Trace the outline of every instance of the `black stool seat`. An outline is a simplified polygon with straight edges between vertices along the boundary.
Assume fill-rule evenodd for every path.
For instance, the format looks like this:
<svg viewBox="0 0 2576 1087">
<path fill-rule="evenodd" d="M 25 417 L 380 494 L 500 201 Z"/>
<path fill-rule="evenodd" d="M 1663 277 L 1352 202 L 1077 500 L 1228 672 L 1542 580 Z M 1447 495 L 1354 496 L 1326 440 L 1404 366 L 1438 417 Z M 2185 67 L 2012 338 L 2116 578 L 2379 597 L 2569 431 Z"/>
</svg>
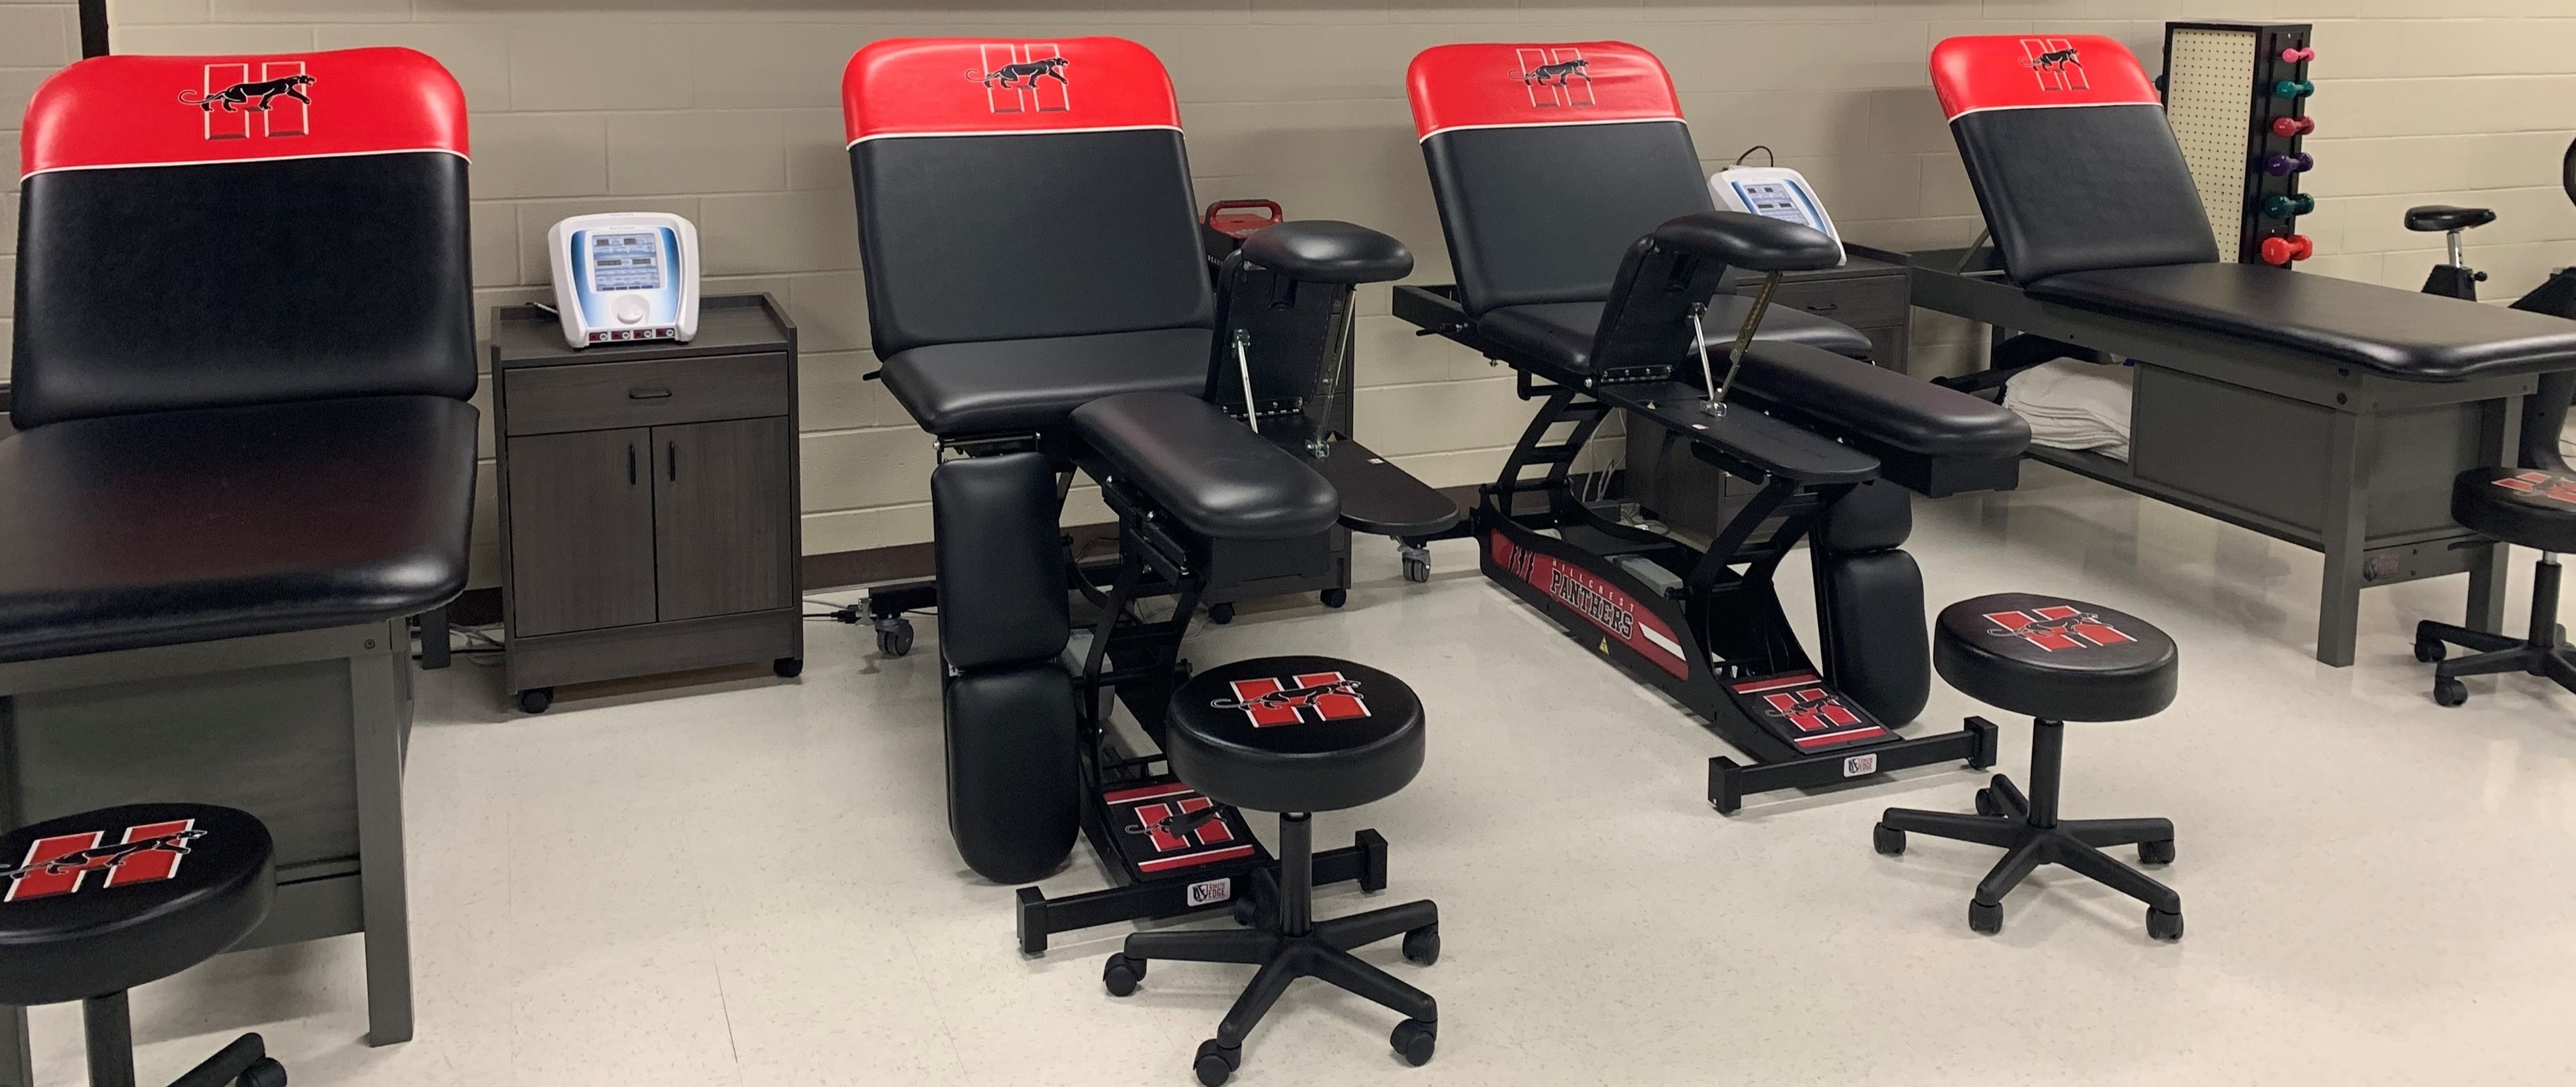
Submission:
<svg viewBox="0 0 2576 1087">
<path fill-rule="evenodd" d="M 1422 707 L 1410 689 L 1393 675 L 1353 662 L 1318 656 L 1279 656 L 1232 662 L 1195 675 L 1173 693 L 1164 745 L 1173 773 L 1209 798 L 1239 807 L 1282 813 L 1337 810 L 1369 804 L 1401 790 L 1419 772 L 1425 753 Z"/>
<path fill-rule="evenodd" d="M 2427 205 L 2408 209 L 2404 217 L 2406 229 L 2416 232 L 2443 232 L 2473 228 L 2494 222 L 2498 216 L 2492 209 L 2439 205 Z"/>
<path fill-rule="evenodd" d="M 1945 607 L 1935 626 L 1934 663 L 1943 680 L 1979 701 L 2033 717 L 2057 721 L 2121 721 L 2151 716 L 2169 706 L 2176 694 L 2179 655 L 2171 638 L 2143 620 L 2108 608 L 2047 594 L 2003 593 L 1974 598 Z"/>
<path fill-rule="evenodd" d="M 2541 470 L 2486 466 L 2455 476 L 2451 509 L 2454 519 L 2467 528 L 2502 541 L 2551 552 L 2576 552 L 2576 477 Z"/>
<path fill-rule="evenodd" d="M 230 947 L 255 928 L 269 907 L 275 888 L 270 834 L 258 819 L 237 809 L 199 804 L 141 804 L 116 807 L 40 822 L 0 837 L 0 863 L 10 864 L 5 901 L 0 901 L 0 1004 L 37 1005 L 103 996 L 173 975 Z"/>
</svg>

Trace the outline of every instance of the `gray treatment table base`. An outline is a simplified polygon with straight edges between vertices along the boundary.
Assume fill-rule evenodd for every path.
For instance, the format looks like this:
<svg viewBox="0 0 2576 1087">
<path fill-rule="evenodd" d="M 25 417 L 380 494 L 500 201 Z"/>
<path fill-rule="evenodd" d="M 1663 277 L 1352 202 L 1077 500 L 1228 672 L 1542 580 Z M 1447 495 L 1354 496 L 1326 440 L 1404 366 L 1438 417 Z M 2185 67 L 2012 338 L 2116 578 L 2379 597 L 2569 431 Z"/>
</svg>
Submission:
<svg viewBox="0 0 2576 1087">
<path fill-rule="evenodd" d="M 262 818 L 276 840 L 279 889 L 266 921 L 236 951 L 363 932 L 371 1045 L 405 1042 L 413 1035 L 401 786 L 412 704 L 409 638 L 402 620 L 0 665 L 0 815 L 10 827 L 114 804 L 174 800 L 237 806 Z M 0 1008 L 0 1087 L 34 1087 L 25 1011 Z"/>
</svg>

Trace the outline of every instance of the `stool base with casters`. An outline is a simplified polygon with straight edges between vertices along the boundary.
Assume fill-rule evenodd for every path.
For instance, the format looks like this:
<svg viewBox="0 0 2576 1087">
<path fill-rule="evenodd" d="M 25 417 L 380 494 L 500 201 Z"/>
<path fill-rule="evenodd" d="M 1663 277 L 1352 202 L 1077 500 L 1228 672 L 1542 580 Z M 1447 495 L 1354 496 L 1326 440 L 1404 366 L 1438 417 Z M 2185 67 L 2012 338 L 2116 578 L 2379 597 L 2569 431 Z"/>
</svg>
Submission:
<svg viewBox="0 0 2576 1087">
<path fill-rule="evenodd" d="M 1897 808 L 1887 809 L 1874 831 L 1874 845 L 1882 855 L 1902 855 L 1909 832 L 2003 848 L 2007 852 L 1979 884 L 1969 909 L 1970 928 L 1985 934 L 2001 931 L 2001 900 L 2042 864 L 2060 864 L 2147 904 L 2148 933 L 2161 940 L 2180 939 L 2184 925 L 2179 894 L 2103 851 L 2105 847 L 2136 844 L 2141 862 L 2161 865 L 2174 860 L 2173 823 L 2163 818 L 2064 820 L 2057 819 L 2064 724 L 2043 719 L 2035 721 L 2031 792 L 2026 798 L 2007 775 L 1997 774 L 1976 796 L 1978 815 Z"/>
<path fill-rule="evenodd" d="M 2567 644 L 2556 620 L 2561 566 L 2554 553 L 2544 552 L 2536 566 L 2531 624 L 2527 636 L 2518 637 L 2429 620 L 2418 622 L 2414 654 L 2419 662 L 2438 662 L 2432 696 L 2437 704 L 2452 708 L 2466 703 L 2469 694 L 2461 677 L 2519 672 L 2546 678 L 2576 693 L 2576 648 Z M 2472 655 L 2456 659 L 2445 659 L 2450 644 L 2476 651 Z"/>
<path fill-rule="evenodd" d="M 2505 545 L 2527 546 L 2542 552 L 2535 573 L 2528 635 L 2520 638 L 2447 623 L 2424 621 L 2418 624 L 2414 649 L 2418 661 L 2438 663 L 2433 690 L 2435 702 L 2446 707 L 2462 705 L 2469 695 L 2460 677 L 2516 672 L 2540 676 L 2576 692 L 2576 649 L 2571 649 L 2557 621 L 2560 578 L 2559 552 L 2576 551 L 2576 477 L 2559 464 L 2553 441 L 2543 450 L 2526 441 L 2525 463 L 2539 462 L 2552 468 L 2487 467 L 2461 473 L 2454 482 L 2450 513 L 2461 525 Z M 2471 656 L 2445 661 L 2449 644 L 2476 651 Z M 2556 394 L 2561 410 L 2569 393 L 2562 387 Z"/>
<path fill-rule="evenodd" d="M 82 1001 L 90 1086 L 95 1087 L 136 1087 L 127 993 L 119 992 Z M 168 1087 L 287 1087 L 288 1077 L 281 1063 L 267 1056 L 261 1034 L 247 1032 L 170 1083 Z"/>
</svg>

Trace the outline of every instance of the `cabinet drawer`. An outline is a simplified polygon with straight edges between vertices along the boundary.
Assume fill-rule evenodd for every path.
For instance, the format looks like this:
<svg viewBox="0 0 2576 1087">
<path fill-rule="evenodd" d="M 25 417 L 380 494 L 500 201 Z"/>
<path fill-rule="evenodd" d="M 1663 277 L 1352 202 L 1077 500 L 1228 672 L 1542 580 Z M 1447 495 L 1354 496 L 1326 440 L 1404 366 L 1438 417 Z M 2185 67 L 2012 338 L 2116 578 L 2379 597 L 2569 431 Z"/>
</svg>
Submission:
<svg viewBox="0 0 2576 1087">
<path fill-rule="evenodd" d="M 1808 282 L 1784 282 L 1773 297 L 1776 305 L 1799 309 L 1857 327 L 1894 325 L 1907 323 L 1909 302 L 1908 283 L 1904 276 L 1870 276 Z M 1759 282 L 1740 287 L 1734 292 L 1748 297 L 1759 295 Z"/>
<path fill-rule="evenodd" d="M 673 424 L 699 421 L 786 415 L 790 409 L 790 376 L 786 356 L 773 354 L 656 361 L 567 365 L 505 371 L 505 413 L 509 436 Z"/>
</svg>

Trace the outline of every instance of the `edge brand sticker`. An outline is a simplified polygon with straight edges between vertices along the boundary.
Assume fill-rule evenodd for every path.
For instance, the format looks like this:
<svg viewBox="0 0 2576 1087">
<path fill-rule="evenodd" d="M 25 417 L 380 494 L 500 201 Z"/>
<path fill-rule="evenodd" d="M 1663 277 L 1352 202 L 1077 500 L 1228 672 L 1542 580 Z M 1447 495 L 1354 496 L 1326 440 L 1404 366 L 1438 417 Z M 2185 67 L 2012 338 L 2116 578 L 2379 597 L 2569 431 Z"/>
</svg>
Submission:
<svg viewBox="0 0 2576 1087">
<path fill-rule="evenodd" d="M 1233 896 L 1230 877 L 1190 883 L 1186 890 L 1186 901 L 1190 907 L 1208 906 L 1230 900 Z"/>
<path fill-rule="evenodd" d="M 1865 776 L 1877 773 L 1879 769 L 1879 756 L 1875 753 L 1848 756 L 1843 760 L 1842 775 L 1847 778 Z"/>
</svg>

